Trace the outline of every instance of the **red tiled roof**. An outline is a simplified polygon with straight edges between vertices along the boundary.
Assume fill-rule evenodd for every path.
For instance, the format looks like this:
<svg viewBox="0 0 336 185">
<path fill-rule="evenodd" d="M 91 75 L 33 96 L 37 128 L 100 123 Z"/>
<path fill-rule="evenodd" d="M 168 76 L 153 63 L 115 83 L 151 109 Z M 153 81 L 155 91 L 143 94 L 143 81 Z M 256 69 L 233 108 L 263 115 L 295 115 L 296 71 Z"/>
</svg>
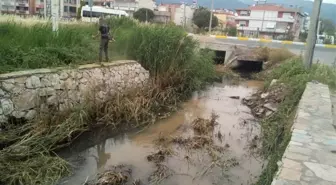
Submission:
<svg viewBox="0 0 336 185">
<path fill-rule="evenodd" d="M 273 11 L 290 12 L 298 12 L 300 11 L 292 8 L 287 8 L 280 5 L 270 4 L 264 4 L 266 5 L 262 4 L 264 5 L 259 5 L 251 6 L 247 8 L 240 8 L 236 9 L 237 11 L 240 10 L 260 10 Z"/>
</svg>

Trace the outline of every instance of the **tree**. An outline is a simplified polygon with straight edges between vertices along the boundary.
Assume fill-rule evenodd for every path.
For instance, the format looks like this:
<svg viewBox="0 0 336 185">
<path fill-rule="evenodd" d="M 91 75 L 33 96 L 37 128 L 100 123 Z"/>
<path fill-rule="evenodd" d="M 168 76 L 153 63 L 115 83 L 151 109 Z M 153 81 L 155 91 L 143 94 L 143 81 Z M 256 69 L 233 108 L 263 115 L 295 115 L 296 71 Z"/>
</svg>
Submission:
<svg viewBox="0 0 336 185">
<path fill-rule="evenodd" d="M 133 17 L 141 22 L 147 22 L 145 21 L 149 22 L 154 19 L 154 12 L 152 10 L 145 8 L 140 8 L 140 9 L 135 12 L 134 11 Z"/>
<path fill-rule="evenodd" d="M 301 32 L 299 36 L 300 41 L 302 42 L 306 42 L 308 36 L 308 32 L 306 31 L 302 32 Z"/>
<path fill-rule="evenodd" d="M 237 36 L 237 28 L 235 27 L 229 27 L 227 33 L 228 36 Z"/>
<path fill-rule="evenodd" d="M 194 24 L 200 28 L 207 28 L 209 27 L 210 19 L 211 12 L 207 9 L 203 7 L 201 7 L 195 11 L 193 15 L 193 19 L 192 19 Z M 212 22 L 212 28 L 216 27 L 218 24 L 218 19 L 217 17 L 213 15 Z"/>
<path fill-rule="evenodd" d="M 335 35 L 336 30 L 335 25 L 332 20 L 327 19 L 323 19 L 321 22 L 321 27 L 319 35 L 321 32 L 321 34 L 326 33 L 326 34 L 332 36 L 330 35 Z"/>
</svg>

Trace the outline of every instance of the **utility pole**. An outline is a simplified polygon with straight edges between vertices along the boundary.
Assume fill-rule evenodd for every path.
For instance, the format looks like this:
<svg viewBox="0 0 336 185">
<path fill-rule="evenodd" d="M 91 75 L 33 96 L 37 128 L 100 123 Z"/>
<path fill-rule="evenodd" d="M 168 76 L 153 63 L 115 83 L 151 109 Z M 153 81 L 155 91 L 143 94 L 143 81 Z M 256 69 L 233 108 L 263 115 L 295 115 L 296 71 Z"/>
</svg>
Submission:
<svg viewBox="0 0 336 185">
<path fill-rule="evenodd" d="M 183 12 L 184 10 L 183 15 L 183 27 L 186 28 L 186 5 L 184 2 L 184 8 Z"/>
<path fill-rule="evenodd" d="M 148 22 L 148 12 L 146 8 L 146 25 Z"/>
<path fill-rule="evenodd" d="M 314 51 L 316 43 L 317 37 L 317 32 L 319 19 L 320 13 L 320 9 L 322 4 L 322 0 L 315 0 L 312 14 L 311 19 L 308 35 L 307 41 L 307 45 L 305 51 L 304 59 L 305 65 L 307 69 L 311 67 L 313 61 Z"/>
<path fill-rule="evenodd" d="M 264 25 L 265 17 L 266 10 L 264 8 L 262 19 L 261 27 L 258 31 L 258 36 L 258 38 L 260 33 L 259 32 L 262 32 L 263 30 Z M 267 2 L 267 0 L 257 0 L 257 4 L 258 6 L 259 2 L 264 2 L 264 6 Z"/>
<path fill-rule="evenodd" d="M 59 9 L 60 11 L 59 7 L 60 8 L 59 4 L 59 0 L 53 0 L 52 5 L 51 3 L 52 8 L 51 6 L 52 10 L 52 29 L 55 33 L 56 32 L 58 31 L 59 17 Z"/>
<path fill-rule="evenodd" d="M 212 18 L 213 14 L 212 16 L 213 12 L 213 10 L 214 6 L 213 8 L 214 4 L 214 0 L 212 0 L 210 12 L 210 17 L 209 28 L 209 32 L 211 35 L 212 25 L 212 19 L 213 17 Z"/>
<path fill-rule="evenodd" d="M 90 12 L 90 24 L 92 21 L 92 12 L 93 0 L 89 0 Z"/>
</svg>

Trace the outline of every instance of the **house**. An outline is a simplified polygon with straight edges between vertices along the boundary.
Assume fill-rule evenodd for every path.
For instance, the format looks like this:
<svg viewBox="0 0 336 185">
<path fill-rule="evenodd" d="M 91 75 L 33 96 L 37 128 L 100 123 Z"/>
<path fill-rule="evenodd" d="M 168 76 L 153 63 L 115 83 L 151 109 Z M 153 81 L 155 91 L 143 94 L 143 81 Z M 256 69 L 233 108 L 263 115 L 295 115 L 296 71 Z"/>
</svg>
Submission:
<svg viewBox="0 0 336 185">
<path fill-rule="evenodd" d="M 221 29 L 225 29 L 231 27 L 236 27 L 236 21 L 235 23 L 236 18 L 236 14 L 232 11 L 226 10 L 214 10 L 213 12 L 215 17 L 217 17 L 219 22 L 219 27 L 220 25 Z"/>
<path fill-rule="evenodd" d="M 195 10 L 193 6 L 188 5 L 184 4 L 162 4 L 158 6 L 158 11 L 167 12 L 169 12 L 171 16 L 170 20 L 173 22 L 177 25 L 186 26 L 184 27 L 191 28 L 192 26 L 192 21 L 194 10 Z"/>
<path fill-rule="evenodd" d="M 159 23 L 167 24 L 171 22 L 171 13 L 166 11 L 154 11 L 154 22 Z"/>
<path fill-rule="evenodd" d="M 303 25 L 304 19 L 304 15 L 299 9 L 291 8 L 287 8 L 280 5 L 274 4 L 257 4 L 259 5 L 254 5 L 247 8 L 242 8 L 236 9 L 237 14 L 236 21 L 237 27 L 239 34 L 243 36 L 256 37 L 268 38 L 279 39 L 299 39 L 299 35 Z"/>
</svg>

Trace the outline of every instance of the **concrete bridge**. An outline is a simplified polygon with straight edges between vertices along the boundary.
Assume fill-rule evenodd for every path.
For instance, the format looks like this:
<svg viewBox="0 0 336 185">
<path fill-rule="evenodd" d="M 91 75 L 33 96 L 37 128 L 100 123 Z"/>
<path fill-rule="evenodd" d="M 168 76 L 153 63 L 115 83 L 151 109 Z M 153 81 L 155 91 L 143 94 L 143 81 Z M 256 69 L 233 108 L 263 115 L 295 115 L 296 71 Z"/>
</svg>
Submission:
<svg viewBox="0 0 336 185">
<path fill-rule="evenodd" d="M 194 37 L 196 39 L 200 41 L 201 48 L 207 47 L 213 50 L 222 51 L 226 51 L 225 60 L 226 62 L 229 57 L 232 51 L 234 46 L 241 47 L 259 47 L 280 48 L 286 48 L 293 53 L 299 55 L 304 53 L 305 47 L 304 43 L 297 43 L 289 41 L 270 42 L 269 40 L 257 39 L 231 39 L 227 38 L 206 36 L 196 35 L 191 34 L 190 36 Z M 315 49 L 314 58 L 315 63 L 318 61 L 328 65 L 333 65 L 336 61 L 336 46 L 322 45 L 318 45 Z"/>
</svg>

